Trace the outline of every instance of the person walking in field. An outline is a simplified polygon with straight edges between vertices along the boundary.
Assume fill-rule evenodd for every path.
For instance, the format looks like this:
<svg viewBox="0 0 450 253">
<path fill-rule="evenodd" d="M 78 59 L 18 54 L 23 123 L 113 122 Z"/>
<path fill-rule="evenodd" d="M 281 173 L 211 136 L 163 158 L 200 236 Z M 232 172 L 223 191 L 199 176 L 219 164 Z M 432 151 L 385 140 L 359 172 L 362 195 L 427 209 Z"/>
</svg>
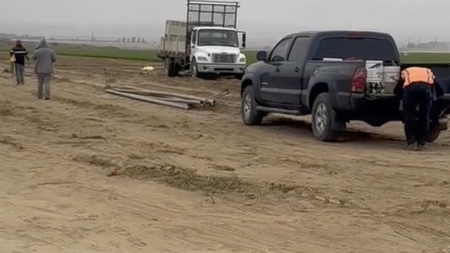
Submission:
<svg viewBox="0 0 450 253">
<path fill-rule="evenodd" d="M 51 77 L 53 73 L 54 69 L 54 64 L 56 61 L 56 55 L 52 49 L 49 46 L 44 37 L 37 45 L 34 53 L 31 60 L 35 61 L 35 67 L 34 71 L 37 77 L 38 83 L 38 98 L 48 100 L 50 99 Z"/>
<path fill-rule="evenodd" d="M 24 85 L 24 76 L 25 64 L 25 60 L 29 60 L 27 49 L 22 45 L 22 41 L 21 40 L 17 40 L 15 46 L 11 49 L 10 54 L 10 58 L 14 60 L 13 62 L 14 64 L 14 72 L 16 76 L 16 85 Z"/>
</svg>

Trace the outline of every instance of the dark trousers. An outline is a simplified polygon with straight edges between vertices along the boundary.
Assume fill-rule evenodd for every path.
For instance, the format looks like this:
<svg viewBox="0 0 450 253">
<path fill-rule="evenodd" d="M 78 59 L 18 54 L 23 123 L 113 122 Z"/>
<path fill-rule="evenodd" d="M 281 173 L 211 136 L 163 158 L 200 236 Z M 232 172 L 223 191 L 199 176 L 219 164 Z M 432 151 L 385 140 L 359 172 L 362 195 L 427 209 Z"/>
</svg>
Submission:
<svg viewBox="0 0 450 253">
<path fill-rule="evenodd" d="M 15 69 L 16 79 L 17 85 L 22 84 L 24 84 L 24 76 L 25 66 L 22 64 L 15 63 Z"/>
<path fill-rule="evenodd" d="M 416 142 L 420 145 L 425 145 L 426 142 L 425 139 L 429 126 L 429 116 L 430 110 L 432 103 L 432 90 L 430 84 L 420 83 L 412 83 L 404 89 L 403 98 L 403 105 L 405 117 L 405 126 L 404 124 L 406 138 L 408 144 L 412 144 Z M 418 112 L 416 111 L 417 105 L 419 108 Z"/>
</svg>

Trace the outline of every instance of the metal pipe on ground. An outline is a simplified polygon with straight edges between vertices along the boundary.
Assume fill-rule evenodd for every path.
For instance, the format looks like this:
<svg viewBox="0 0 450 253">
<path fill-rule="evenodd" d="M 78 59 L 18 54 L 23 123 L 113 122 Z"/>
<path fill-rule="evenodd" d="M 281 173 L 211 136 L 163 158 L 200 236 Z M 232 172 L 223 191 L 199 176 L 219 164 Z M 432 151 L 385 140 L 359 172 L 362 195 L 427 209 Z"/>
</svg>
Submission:
<svg viewBox="0 0 450 253">
<path fill-rule="evenodd" d="M 133 94 L 152 97 L 160 100 L 174 102 L 186 103 L 193 107 L 197 108 L 212 107 L 216 105 L 217 104 L 208 103 L 208 101 L 188 99 L 170 96 L 160 95 L 161 94 L 155 95 L 156 94 L 141 91 L 132 89 L 122 89 L 114 88 L 113 90 L 120 92 Z"/>
<path fill-rule="evenodd" d="M 164 96 L 155 96 L 146 92 L 130 90 L 118 89 L 112 89 L 119 92 L 120 92 L 139 95 L 152 97 L 156 98 L 160 100 L 166 101 L 177 102 L 185 103 L 194 105 L 198 105 L 200 106 L 204 104 L 203 101 L 188 99 L 180 98 L 176 97 Z"/>
<path fill-rule="evenodd" d="M 137 100 L 145 102 L 168 106 L 183 109 L 188 110 L 192 107 L 189 104 L 185 103 L 180 103 L 167 101 L 159 100 L 161 99 L 152 98 L 145 96 L 135 94 L 131 94 L 117 91 L 110 89 L 106 89 L 105 92 L 112 94 Z"/>
<path fill-rule="evenodd" d="M 155 96 L 154 94 L 142 91 L 135 90 L 119 89 L 116 88 L 112 90 L 114 90 L 120 92 L 128 93 L 132 94 L 141 95 L 145 96 L 156 97 L 159 99 L 168 101 L 179 102 L 188 103 L 199 104 L 203 104 L 203 101 L 199 100 L 188 99 L 176 97 L 167 96 L 163 95 L 159 95 Z"/>
<path fill-rule="evenodd" d="M 203 102 L 202 101 L 190 100 L 178 98 L 162 97 L 157 97 L 149 96 L 147 97 L 152 97 L 159 100 L 172 102 L 181 103 L 185 103 L 190 105 L 203 106 Z M 141 95 L 139 94 L 138 94 L 136 95 Z M 144 96 L 146 96 L 145 94 Z"/>
<path fill-rule="evenodd" d="M 115 86 L 117 87 L 112 87 L 112 89 L 116 90 L 116 89 L 136 91 L 145 92 L 149 95 L 156 95 L 156 96 L 160 95 L 165 96 L 169 96 L 187 99 L 202 101 L 206 103 L 208 103 L 212 105 L 215 105 L 215 100 L 211 99 L 203 98 L 190 95 L 175 93 L 152 90 L 142 89 L 130 86 Z"/>
</svg>

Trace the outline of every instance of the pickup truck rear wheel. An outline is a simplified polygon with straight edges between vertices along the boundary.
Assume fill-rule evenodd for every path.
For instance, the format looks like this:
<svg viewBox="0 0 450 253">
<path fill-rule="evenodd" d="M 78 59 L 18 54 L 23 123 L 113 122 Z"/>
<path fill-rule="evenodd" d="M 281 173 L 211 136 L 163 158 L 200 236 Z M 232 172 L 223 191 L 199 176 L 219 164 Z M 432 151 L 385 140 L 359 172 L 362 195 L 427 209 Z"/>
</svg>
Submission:
<svg viewBox="0 0 450 253">
<path fill-rule="evenodd" d="M 428 132 L 427 133 L 426 138 L 426 142 L 430 142 L 430 143 L 435 141 L 439 136 L 441 132 L 441 131 L 438 126 L 430 128 Z"/>
<path fill-rule="evenodd" d="M 338 136 L 338 132 L 333 127 L 335 124 L 336 117 L 336 113 L 331 105 L 330 98 L 328 93 L 322 93 L 315 99 L 312 111 L 312 130 L 314 135 L 318 140 L 327 142 L 336 141 Z"/>
<path fill-rule="evenodd" d="M 256 108 L 257 105 L 254 96 L 253 91 L 253 87 L 251 86 L 247 86 L 244 91 L 242 95 L 241 106 L 241 114 L 243 121 L 246 125 L 260 125 L 265 115 L 264 112 L 257 111 Z"/>
</svg>

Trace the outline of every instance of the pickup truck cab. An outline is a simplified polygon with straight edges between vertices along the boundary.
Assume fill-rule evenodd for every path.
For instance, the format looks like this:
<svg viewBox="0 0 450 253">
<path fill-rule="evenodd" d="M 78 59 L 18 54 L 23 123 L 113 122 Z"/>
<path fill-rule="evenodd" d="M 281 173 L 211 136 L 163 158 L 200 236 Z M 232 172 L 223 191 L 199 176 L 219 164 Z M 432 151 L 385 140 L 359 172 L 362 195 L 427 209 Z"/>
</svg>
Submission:
<svg viewBox="0 0 450 253">
<path fill-rule="evenodd" d="M 241 111 L 243 122 L 248 125 L 259 125 L 268 113 L 277 113 L 295 115 L 312 115 L 312 128 L 314 136 L 320 141 L 335 141 L 339 136 L 339 131 L 344 130 L 350 120 L 361 120 L 377 128 L 390 121 L 403 121 L 401 98 L 403 90 L 400 81 L 400 71 L 410 65 L 430 67 L 435 74 L 441 93 L 449 90 L 450 64 L 417 64 L 401 65 L 399 52 L 393 38 L 388 34 L 375 32 L 355 31 L 321 31 L 319 32 L 305 32 L 289 35 L 281 39 L 270 53 L 259 51 L 257 57 L 259 61 L 246 68 L 241 83 Z M 433 103 L 428 141 L 434 141 L 442 130 L 447 129 L 446 115 L 450 106 L 450 95 L 440 94 L 439 99 Z"/>
</svg>

